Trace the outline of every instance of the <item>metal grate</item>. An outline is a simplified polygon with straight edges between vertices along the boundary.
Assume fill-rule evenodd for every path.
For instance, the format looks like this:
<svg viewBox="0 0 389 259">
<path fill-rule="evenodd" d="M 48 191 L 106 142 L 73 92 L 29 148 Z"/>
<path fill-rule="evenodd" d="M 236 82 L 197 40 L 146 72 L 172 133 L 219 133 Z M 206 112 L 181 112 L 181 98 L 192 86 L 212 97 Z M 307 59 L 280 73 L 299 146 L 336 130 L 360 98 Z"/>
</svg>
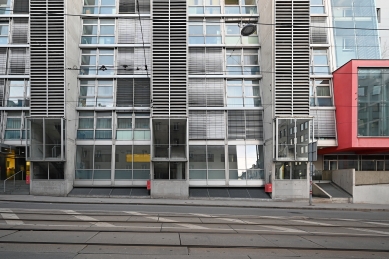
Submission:
<svg viewBox="0 0 389 259">
<path fill-rule="evenodd" d="M 65 102 L 64 98 L 65 92 L 64 93 L 65 78 L 64 43 L 65 39 L 64 34 L 65 21 L 64 8 L 65 0 L 58 0 L 54 1 L 48 0 L 30 0 L 30 36 L 31 42 L 30 46 L 31 66 L 30 74 L 31 80 L 31 89 L 30 116 L 64 116 L 64 106 Z M 47 10 L 44 12 L 41 10 Z M 46 13 L 52 13 L 49 15 Z"/>
<path fill-rule="evenodd" d="M 309 34 L 310 36 L 310 0 L 275 0 L 275 97 L 275 115 L 309 115 L 309 75 L 310 55 L 309 50 L 310 44 Z"/>
<path fill-rule="evenodd" d="M 186 0 L 155 0 L 153 3 L 153 48 L 152 52 L 153 68 L 153 90 L 152 94 L 153 106 L 153 116 L 187 116 L 187 82 L 186 69 L 187 65 L 186 22 Z"/>
</svg>

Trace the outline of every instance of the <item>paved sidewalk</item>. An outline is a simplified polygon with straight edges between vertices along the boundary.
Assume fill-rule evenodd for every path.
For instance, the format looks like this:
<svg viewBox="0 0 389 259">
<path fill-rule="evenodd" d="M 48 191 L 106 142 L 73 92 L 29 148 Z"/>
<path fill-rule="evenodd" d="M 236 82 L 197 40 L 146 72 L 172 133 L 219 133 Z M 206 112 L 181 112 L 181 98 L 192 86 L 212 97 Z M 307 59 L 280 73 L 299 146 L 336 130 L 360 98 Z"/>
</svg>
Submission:
<svg viewBox="0 0 389 259">
<path fill-rule="evenodd" d="M 376 204 L 329 203 L 319 203 L 314 201 L 312 206 L 308 205 L 308 201 L 300 201 L 296 202 L 290 201 L 280 201 L 256 199 L 192 199 L 162 199 L 140 198 L 131 199 L 127 198 L 93 198 L 71 197 L 34 196 L 32 195 L 0 195 L 0 201 L 21 202 L 54 203 L 95 204 L 122 204 L 145 205 L 161 205 L 184 206 L 199 206 L 222 207 L 233 207 L 256 208 L 299 209 L 322 210 L 365 211 L 389 211 L 389 204 L 382 205 Z"/>
</svg>

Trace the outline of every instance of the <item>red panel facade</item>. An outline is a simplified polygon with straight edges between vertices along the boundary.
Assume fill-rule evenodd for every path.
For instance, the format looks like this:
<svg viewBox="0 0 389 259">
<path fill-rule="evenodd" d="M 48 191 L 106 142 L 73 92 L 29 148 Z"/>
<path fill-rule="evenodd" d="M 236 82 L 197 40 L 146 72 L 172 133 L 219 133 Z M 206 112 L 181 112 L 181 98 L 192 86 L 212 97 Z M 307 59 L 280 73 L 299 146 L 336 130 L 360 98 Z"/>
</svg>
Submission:
<svg viewBox="0 0 389 259">
<path fill-rule="evenodd" d="M 323 149 L 318 153 L 325 154 L 336 152 L 344 152 L 351 151 L 359 153 L 374 153 L 387 152 L 389 149 L 389 137 L 358 137 L 358 68 L 389 68 L 389 60 L 351 60 L 333 73 L 333 80 L 334 98 L 336 110 L 336 123 L 337 131 L 338 147 Z"/>
</svg>

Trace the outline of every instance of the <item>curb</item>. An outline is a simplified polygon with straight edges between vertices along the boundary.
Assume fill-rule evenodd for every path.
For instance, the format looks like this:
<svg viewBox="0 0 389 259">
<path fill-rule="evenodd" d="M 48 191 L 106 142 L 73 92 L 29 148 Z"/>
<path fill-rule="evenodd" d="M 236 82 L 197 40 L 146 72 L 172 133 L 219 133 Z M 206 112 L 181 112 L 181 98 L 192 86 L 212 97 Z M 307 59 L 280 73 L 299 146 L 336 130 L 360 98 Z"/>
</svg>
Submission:
<svg viewBox="0 0 389 259">
<path fill-rule="evenodd" d="M 28 200 L 10 199 L 0 197 L 0 202 L 11 202 L 20 203 L 24 202 L 33 203 L 47 203 L 54 204 L 52 203 L 73 204 L 87 204 L 91 205 L 93 204 L 116 205 L 136 205 L 165 206 L 163 205 L 172 206 L 186 206 L 209 207 L 223 207 L 227 208 L 230 207 L 264 209 L 283 209 L 292 210 L 290 209 L 299 210 L 323 210 L 346 211 L 357 211 L 368 212 L 370 211 L 385 212 L 389 211 L 389 208 L 361 208 L 329 207 L 322 207 L 318 204 L 310 206 L 309 205 L 303 206 L 276 206 L 272 205 L 268 206 L 259 205 L 243 204 L 212 204 L 212 202 L 226 201 L 228 200 L 210 200 L 211 204 L 201 203 L 191 202 L 191 201 L 183 203 L 169 202 L 140 202 L 135 200 L 132 202 L 125 201 L 121 202 L 113 201 L 107 201 L 97 200 L 93 201 L 80 199 L 78 202 L 73 200 L 69 201 L 65 200 L 54 201 L 41 199 L 37 200 L 29 199 Z M 199 201 L 198 199 L 193 201 Z"/>
</svg>

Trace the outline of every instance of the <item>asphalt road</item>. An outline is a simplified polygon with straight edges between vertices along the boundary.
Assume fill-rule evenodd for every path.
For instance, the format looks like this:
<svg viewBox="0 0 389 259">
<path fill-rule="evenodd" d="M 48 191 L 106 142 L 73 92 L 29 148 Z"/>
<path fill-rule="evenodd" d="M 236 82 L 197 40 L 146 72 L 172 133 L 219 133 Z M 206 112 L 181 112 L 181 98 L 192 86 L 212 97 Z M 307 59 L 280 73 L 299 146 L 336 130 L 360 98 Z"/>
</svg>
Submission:
<svg viewBox="0 0 389 259">
<path fill-rule="evenodd" d="M 40 203 L 8 202 L 0 202 L 0 258 L 20 259 L 27 258 L 53 258 L 57 259 L 68 258 L 134 258 L 145 259 L 186 258 L 190 259 L 205 258 L 219 259 L 234 258 L 240 259 L 273 258 L 389 258 L 389 212 L 338 211 L 326 210 L 298 210 L 193 206 L 119 205 Z"/>
</svg>

